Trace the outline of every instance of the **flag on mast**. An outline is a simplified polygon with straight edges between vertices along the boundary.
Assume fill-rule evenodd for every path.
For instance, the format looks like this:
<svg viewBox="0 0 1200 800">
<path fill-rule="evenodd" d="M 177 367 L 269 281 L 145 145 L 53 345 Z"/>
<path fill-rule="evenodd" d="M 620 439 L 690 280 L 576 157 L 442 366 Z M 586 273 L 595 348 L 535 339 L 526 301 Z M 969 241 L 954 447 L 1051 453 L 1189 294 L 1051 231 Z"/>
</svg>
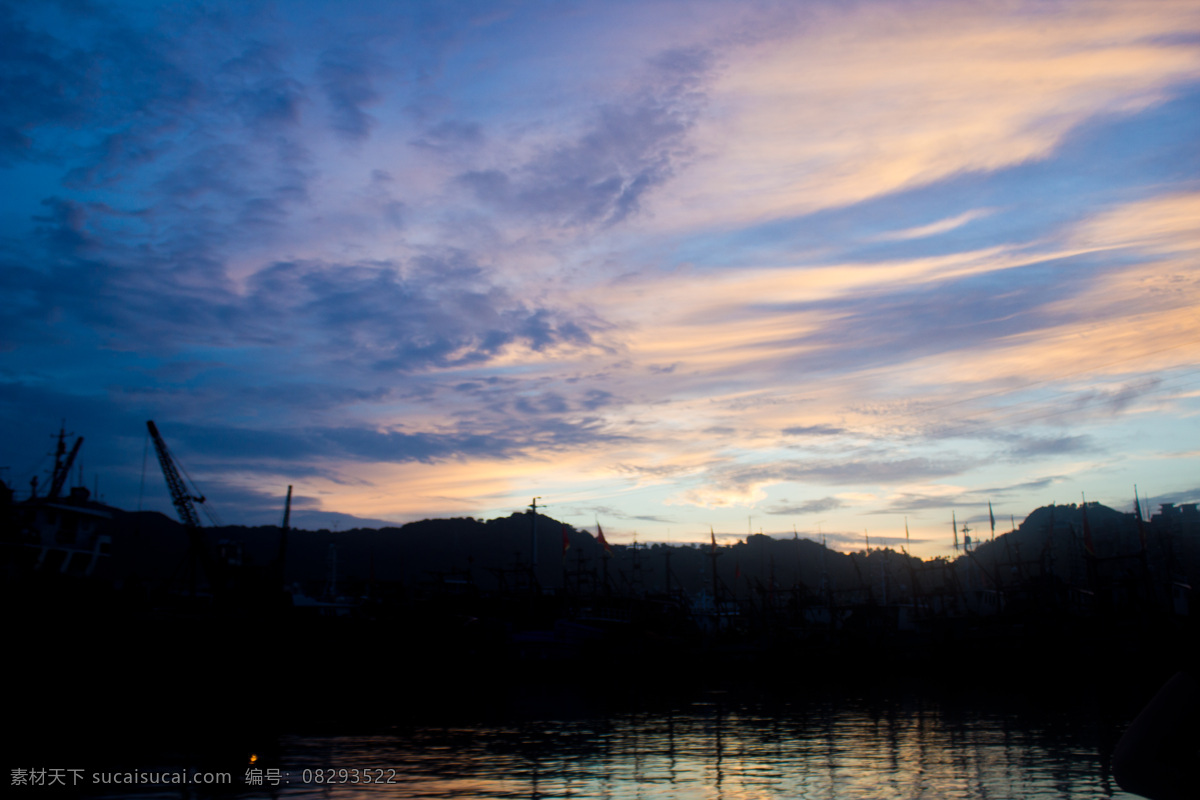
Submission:
<svg viewBox="0 0 1200 800">
<path fill-rule="evenodd" d="M 910 543 L 909 533 L 909 529 L 906 516 L 905 519 L 905 536 L 906 542 L 905 551 L 905 555 L 907 555 L 907 548 Z"/>
<path fill-rule="evenodd" d="M 959 547 L 958 536 L 958 532 L 955 512 L 952 510 L 952 527 L 954 538 L 954 549 L 957 554 Z"/>
<path fill-rule="evenodd" d="M 1140 543 L 1141 552 L 1146 552 L 1146 535 L 1140 508 L 1140 500 L 1138 496 L 1136 484 L 1135 486 L 1135 500 L 1134 511 L 1137 521 Z"/>
<path fill-rule="evenodd" d="M 715 540 L 715 532 L 710 525 L 711 549 L 713 553 L 717 553 L 717 544 Z"/>
<path fill-rule="evenodd" d="M 993 541 L 995 537 L 995 519 L 993 511 L 991 502 L 989 500 L 988 504 L 989 510 L 989 515 L 991 530 L 991 537 Z"/>
<path fill-rule="evenodd" d="M 606 540 L 600 525 L 597 520 L 597 541 L 602 547 L 606 556 L 611 556 L 612 552 L 610 545 Z"/>
<path fill-rule="evenodd" d="M 570 541 L 566 524 L 564 522 L 561 527 L 562 543 L 562 552 L 565 556 L 570 547 Z"/>
</svg>

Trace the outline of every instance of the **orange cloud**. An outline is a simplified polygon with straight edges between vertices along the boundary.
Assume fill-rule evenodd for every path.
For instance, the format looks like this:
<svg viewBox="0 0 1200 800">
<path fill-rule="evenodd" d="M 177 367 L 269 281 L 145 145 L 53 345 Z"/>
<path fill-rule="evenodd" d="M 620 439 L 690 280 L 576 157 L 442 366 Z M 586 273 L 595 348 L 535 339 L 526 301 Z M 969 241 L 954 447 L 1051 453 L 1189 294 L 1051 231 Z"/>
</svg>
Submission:
<svg viewBox="0 0 1200 800">
<path fill-rule="evenodd" d="M 992 170 L 1047 156 L 1071 129 L 1095 115 L 1135 111 L 1166 100 L 1174 84 L 1200 75 L 1200 53 L 1195 47 L 1162 44 L 1163 37 L 1200 29 L 1200 7 L 1188 2 L 1140 3 L 1084 2 L 1032 8 L 1012 5 L 929 2 L 886 9 L 873 5 L 832 9 L 776 34 L 730 49 L 693 138 L 696 163 L 659 198 L 656 224 L 684 227 L 740 224 L 848 204 L 966 171 Z"/>
</svg>

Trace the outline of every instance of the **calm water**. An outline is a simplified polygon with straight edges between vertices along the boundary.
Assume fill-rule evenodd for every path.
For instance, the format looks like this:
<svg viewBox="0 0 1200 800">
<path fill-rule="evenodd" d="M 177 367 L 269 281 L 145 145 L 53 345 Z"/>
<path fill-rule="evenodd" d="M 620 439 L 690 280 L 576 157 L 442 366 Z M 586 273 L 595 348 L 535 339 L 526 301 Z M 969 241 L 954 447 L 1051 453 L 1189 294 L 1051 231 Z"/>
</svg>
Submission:
<svg viewBox="0 0 1200 800">
<path fill-rule="evenodd" d="M 437 798 L 883 798 L 1131 798 L 1112 783 L 1104 757 L 1121 729 L 1118 722 L 1097 720 L 1086 712 L 974 707 L 915 698 L 882 701 L 834 700 L 801 703 L 735 702 L 717 692 L 668 710 L 569 719 L 401 728 L 364 735 L 283 735 L 255 762 L 260 769 L 279 769 L 279 787 L 247 787 L 244 764 L 234 771 L 234 786 L 223 793 L 144 791 L 138 794 L 159 797 Z M 377 785 L 349 784 L 356 777 L 390 781 Z"/>
</svg>

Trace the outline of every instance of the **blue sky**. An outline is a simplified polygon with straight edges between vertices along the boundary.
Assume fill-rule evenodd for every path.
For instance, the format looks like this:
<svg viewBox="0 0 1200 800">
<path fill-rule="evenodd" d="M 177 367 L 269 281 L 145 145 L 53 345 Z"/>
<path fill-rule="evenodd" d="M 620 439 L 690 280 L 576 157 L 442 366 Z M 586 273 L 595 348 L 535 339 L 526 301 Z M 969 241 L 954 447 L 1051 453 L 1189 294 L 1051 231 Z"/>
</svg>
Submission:
<svg viewBox="0 0 1200 800">
<path fill-rule="evenodd" d="M 145 458 L 145 420 L 153 418 L 226 523 L 275 523 L 287 484 L 296 485 L 296 522 L 311 527 L 507 514 L 540 495 L 548 513 L 582 528 L 600 520 L 612 540 L 682 541 L 760 533 L 827 537 L 837 547 L 902 540 L 906 519 L 918 554 L 949 552 L 951 515 L 983 528 L 989 501 L 1003 522 L 1051 502 L 1094 500 L 1129 510 L 1135 485 L 1155 503 L 1200 501 L 1200 4 L 1193 2 L 876 2 L 855 3 L 25 3 L 0 5 L 0 231 L 4 309 L 0 316 L 0 467 L 20 492 L 46 470 L 59 422 L 84 437 L 84 481 L 119 506 L 171 509 L 161 478 Z"/>
</svg>

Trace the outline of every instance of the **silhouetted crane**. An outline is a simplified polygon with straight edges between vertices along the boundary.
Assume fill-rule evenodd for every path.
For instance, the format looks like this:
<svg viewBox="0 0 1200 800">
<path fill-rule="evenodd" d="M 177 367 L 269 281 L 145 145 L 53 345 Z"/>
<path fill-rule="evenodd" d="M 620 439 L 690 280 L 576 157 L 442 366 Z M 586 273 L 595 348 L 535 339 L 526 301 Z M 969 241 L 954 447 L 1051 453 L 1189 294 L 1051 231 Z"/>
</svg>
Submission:
<svg viewBox="0 0 1200 800">
<path fill-rule="evenodd" d="M 157 455 L 175 507 L 182 523 L 189 528 L 198 528 L 201 524 L 194 503 L 205 503 L 205 497 L 190 495 L 169 451 L 154 422 L 150 420 L 146 424 L 156 450 Z"/>
<path fill-rule="evenodd" d="M 164 441 L 152 420 L 147 422 L 147 428 L 154 443 L 161 468 L 177 512 L 188 533 L 189 545 L 188 561 L 191 594 L 195 595 L 195 566 L 198 561 L 202 566 L 211 584 L 216 584 L 215 565 L 210 557 L 203 535 L 200 531 L 200 521 L 194 503 L 205 503 L 205 496 L 194 496 L 188 493 L 187 488 Z"/>
</svg>

